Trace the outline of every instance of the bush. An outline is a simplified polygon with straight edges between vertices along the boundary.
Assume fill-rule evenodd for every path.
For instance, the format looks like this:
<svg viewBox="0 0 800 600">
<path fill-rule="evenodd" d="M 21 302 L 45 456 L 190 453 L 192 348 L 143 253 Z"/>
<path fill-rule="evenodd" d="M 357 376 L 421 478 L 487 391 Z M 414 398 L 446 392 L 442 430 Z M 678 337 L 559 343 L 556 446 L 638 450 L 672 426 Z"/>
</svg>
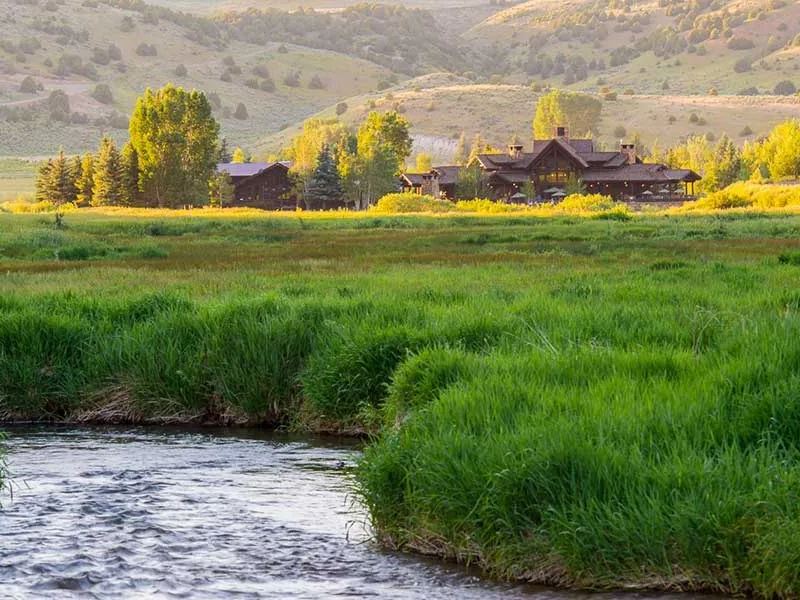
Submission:
<svg viewBox="0 0 800 600">
<path fill-rule="evenodd" d="M 336 107 L 335 111 L 337 116 L 340 116 L 344 114 L 348 111 L 348 104 L 345 102 L 339 102 L 336 106 Z"/>
<path fill-rule="evenodd" d="M 409 192 L 403 193 L 395 193 L 389 194 L 381 198 L 370 210 L 377 213 L 395 214 L 429 212 L 440 213 L 451 212 L 456 209 L 455 205 L 449 201 L 436 199 L 428 195 L 421 195 Z"/>
<path fill-rule="evenodd" d="M 35 94 L 39 92 L 44 90 L 44 86 L 39 82 L 30 76 L 26 76 L 21 83 L 19 89 L 21 93 L 31 94 Z"/>
<path fill-rule="evenodd" d="M 785 95 L 783 96 L 793 95 L 797 93 L 797 89 L 794 83 L 788 80 L 784 80 L 775 85 L 774 92 L 775 95 Z"/>
<path fill-rule="evenodd" d="M 97 84 L 93 92 L 92 93 L 92 97 L 99 102 L 103 104 L 113 104 L 113 94 L 110 88 L 107 84 Z"/>
<path fill-rule="evenodd" d="M 157 52 L 155 45 L 144 43 L 142 43 L 137 46 L 136 51 L 137 55 L 145 57 L 156 56 Z"/>
<path fill-rule="evenodd" d="M 283 83 L 288 87 L 296 88 L 300 86 L 300 76 L 299 72 L 295 71 L 291 71 L 284 76 Z"/>
<path fill-rule="evenodd" d="M 713 210 L 737 208 L 756 208 L 760 209 L 793 207 L 800 206 L 800 186 L 754 184 L 749 182 L 737 182 L 719 191 L 710 194 L 704 198 L 686 205 L 685 209 L 689 211 L 698 210 Z"/>
<path fill-rule="evenodd" d="M 322 80 L 319 76 L 315 74 L 310 80 L 308 85 L 309 89 L 324 89 L 325 85 Z"/>
<path fill-rule="evenodd" d="M 233 117 L 239 120 L 245 120 L 249 118 L 248 112 L 246 106 L 240 102 L 237 106 L 233 114 Z"/>
<path fill-rule="evenodd" d="M 735 36 L 730 38 L 727 44 L 727 48 L 732 50 L 739 51 L 753 49 L 755 46 L 754 42 L 748 38 Z"/>
<path fill-rule="evenodd" d="M 185 77 L 188 73 L 186 66 L 182 64 L 180 64 L 175 67 L 174 72 L 175 76 L 180 77 Z"/>
</svg>

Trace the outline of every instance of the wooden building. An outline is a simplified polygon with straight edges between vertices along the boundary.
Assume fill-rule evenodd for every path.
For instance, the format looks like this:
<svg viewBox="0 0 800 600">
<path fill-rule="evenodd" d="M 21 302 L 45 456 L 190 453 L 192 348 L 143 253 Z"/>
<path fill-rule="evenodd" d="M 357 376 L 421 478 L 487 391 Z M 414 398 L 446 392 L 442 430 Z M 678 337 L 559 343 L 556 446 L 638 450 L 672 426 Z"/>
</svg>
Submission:
<svg viewBox="0 0 800 600">
<path fill-rule="evenodd" d="M 623 143 L 617 151 L 597 151 L 591 139 L 570 139 L 567 128 L 558 127 L 554 138 L 549 140 L 535 140 L 531 152 L 525 152 L 522 145 L 511 145 L 507 154 L 479 154 L 475 160 L 482 170 L 495 199 L 507 200 L 525 198 L 529 201 L 551 201 L 563 197 L 567 181 L 582 181 L 588 193 L 600 193 L 622 201 L 645 202 L 649 200 L 662 202 L 683 201 L 694 195 L 694 183 L 702 178 L 691 170 L 671 169 L 664 165 L 644 163 L 637 155 L 634 145 Z M 527 198 L 532 193 L 534 198 Z"/>
<path fill-rule="evenodd" d="M 234 187 L 234 195 L 233 206 L 260 208 L 270 210 L 293 210 L 297 207 L 298 199 L 293 190 L 293 185 L 289 175 L 290 162 L 274 162 L 272 163 L 221 163 L 217 165 L 217 172 L 228 172 Z"/>
<path fill-rule="evenodd" d="M 453 165 L 435 167 L 428 173 L 405 173 L 401 175 L 400 181 L 403 191 L 429 195 L 438 198 L 455 199 L 458 176 L 461 167 Z"/>
</svg>

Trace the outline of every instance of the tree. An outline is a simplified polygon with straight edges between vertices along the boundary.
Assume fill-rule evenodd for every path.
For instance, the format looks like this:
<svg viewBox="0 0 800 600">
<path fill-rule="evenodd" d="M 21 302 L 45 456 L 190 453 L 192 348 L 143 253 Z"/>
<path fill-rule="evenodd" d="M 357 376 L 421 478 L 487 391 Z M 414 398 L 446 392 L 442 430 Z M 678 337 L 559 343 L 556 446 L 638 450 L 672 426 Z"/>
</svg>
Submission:
<svg viewBox="0 0 800 600">
<path fill-rule="evenodd" d="M 341 154 L 348 145 L 346 141 L 349 136 L 347 129 L 341 122 L 335 119 L 323 119 L 314 118 L 304 121 L 301 133 L 294 137 L 289 148 L 284 152 L 292 162 L 291 173 L 297 183 L 298 193 L 301 197 L 306 197 L 309 183 L 318 161 L 322 148 L 326 145 L 336 149 Z"/>
<path fill-rule="evenodd" d="M 371 112 L 359 129 L 358 135 L 359 143 L 359 148 L 374 145 L 385 145 L 395 154 L 398 173 L 411 153 L 412 149 L 412 140 L 410 134 L 410 124 L 407 119 L 395 111 L 385 113 Z"/>
<path fill-rule="evenodd" d="M 430 154 L 422 152 L 417 155 L 415 160 L 416 166 L 416 172 L 421 173 L 427 173 L 431 171 L 433 167 L 432 162 L 432 158 Z"/>
<path fill-rule="evenodd" d="M 122 186 L 122 167 L 120 155 L 113 141 L 107 137 L 103 137 L 94 166 L 93 175 L 92 206 L 99 206 L 109 205 L 113 206 L 120 205 L 123 199 Z"/>
<path fill-rule="evenodd" d="M 567 126 L 573 134 L 583 135 L 591 132 L 595 132 L 599 123 L 602 107 L 601 101 L 589 95 L 558 90 L 554 90 L 540 98 L 537 104 L 533 125 L 534 134 L 537 139 L 547 139 L 553 136 L 556 127 Z"/>
<path fill-rule="evenodd" d="M 174 68 L 174 73 L 176 77 L 184 77 L 187 75 L 188 71 L 185 65 L 183 64 L 179 64 Z"/>
<path fill-rule="evenodd" d="M 454 163 L 457 165 L 465 165 L 469 157 L 469 154 L 466 143 L 466 137 L 464 132 L 462 131 L 457 142 L 454 154 Z"/>
<path fill-rule="evenodd" d="M 344 195 L 341 176 L 329 146 L 325 144 L 321 150 L 318 158 L 317 165 L 310 179 L 304 199 L 308 209 L 324 209 L 339 204 L 342 200 Z"/>
<path fill-rule="evenodd" d="M 58 206 L 76 201 L 76 174 L 74 170 L 72 161 L 67 159 L 62 148 L 56 158 L 47 161 L 44 167 L 40 169 L 39 176 L 42 181 L 37 181 L 37 198 L 41 200 L 47 200 Z"/>
<path fill-rule="evenodd" d="M 123 148 L 121 155 L 121 203 L 128 206 L 137 204 L 139 197 L 139 183 L 140 175 L 138 155 L 136 150 L 132 144 L 128 141 Z"/>
<path fill-rule="evenodd" d="M 705 168 L 703 188 L 710 191 L 718 190 L 724 188 L 738 180 L 740 175 L 742 164 L 740 152 L 732 141 L 727 135 L 723 135 L 714 150 L 713 159 L 708 162 Z"/>
<path fill-rule="evenodd" d="M 765 141 L 761 144 L 760 155 L 770 174 L 773 179 L 792 177 L 796 179 L 800 177 L 800 120 L 790 120 L 776 126 L 771 132 Z"/>
<path fill-rule="evenodd" d="M 397 176 L 411 153 L 412 143 L 409 131 L 410 123 L 395 111 L 382 114 L 375 112 L 369 114 L 357 132 L 357 150 L 359 171 L 367 206 L 371 205 L 374 200 L 397 189 Z"/>
<path fill-rule="evenodd" d="M 569 176 L 565 184 L 564 192 L 567 196 L 574 195 L 586 195 L 586 187 L 583 181 L 577 177 L 573 172 Z"/>
<path fill-rule="evenodd" d="M 221 171 L 212 176 L 209 181 L 209 201 L 211 206 L 221 208 L 233 202 L 235 189 L 229 173 L 225 171 Z"/>
<path fill-rule="evenodd" d="M 218 141 L 219 125 L 213 117 L 208 99 L 203 93 L 196 91 L 187 92 L 181 88 L 168 85 L 155 92 L 149 89 L 138 100 L 130 121 L 130 141 L 138 156 L 140 173 L 139 186 L 146 199 L 153 199 L 158 206 L 168 206 L 173 207 L 205 200 L 208 193 L 208 182 L 215 171 L 218 154 Z"/>
<path fill-rule="evenodd" d="M 237 147 L 234 151 L 231 162 L 236 163 L 247 163 L 251 161 L 251 157 L 241 148 Z"/>
<path fill-rule="evenodd" d="M 228 163 L 232 162 L 232 156 L 229 151 L 228 146 L 227 139 L 223 137 L 219 145 L 218 154 L 218 162 L 223 163 Z"/>
<path fill-rule="evenodd" d="M 36 187 L 35 197 L 37 202 L 49 202 L 53 192 L 51 188 L 51 172 L 53 165 L 52 159 L 49 159 L 40 165 L 38 171 L 35 185 Z"/>
<path fill-rule="evenodd" d="M 22 81 L 18 90 L 22 93 L 31 94 L 35 94 L 44 89 L 42 84 L 30 76 L 26 76 Z"/>
<path fill-rule="evenodd" d="M 94 156 L 90 153 L 86 153 L 81 160 L 81 168 L 80 175 L 76 182 L 76 204 L 79 206 L 88 206 L 92 203 L 94 180 Z"/>
<path fill-rule="evenodd" d="M 335 112 L 336 111 L 336 116 L 340 116 L 347 112 L 349 107 L 347 103 L 345 102 L 339 102 L 336 106 Z"/>
<path fill-rule="evenodd" d="M 471 199 L 485 197 L 488 190 L 487 184 L 483 171 L 480 166 L 476 161 L 472 161 L 464 168 L 460 169 L 458 175 L 456 183 L 456 197 L 460 199 Z"/>
</svg>

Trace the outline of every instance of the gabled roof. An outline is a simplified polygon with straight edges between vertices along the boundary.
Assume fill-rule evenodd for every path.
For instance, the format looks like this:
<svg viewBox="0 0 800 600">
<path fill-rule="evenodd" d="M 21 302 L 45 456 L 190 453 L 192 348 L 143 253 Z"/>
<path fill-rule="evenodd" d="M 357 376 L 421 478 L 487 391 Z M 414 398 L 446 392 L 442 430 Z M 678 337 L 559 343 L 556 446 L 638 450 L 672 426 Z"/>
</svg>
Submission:
<svg viewBox="0 0 800 600">
<path fill-rule="evenodd" d="M 530 164 L 531 167 L 536 164 L 540 157 L 544 155 L 549 149 L 554 147 L 565 153 L 581 166 L 588 169 L 589 165 L 575 149 L 572 145 L 562 138 L 554 138 L 540 150 L 537 156 Z"/>
<path fill-rule="evenodd" d="M 554 139 L 558 139 L 572 147 L 577 152 L 582 154 L 594 152 L 594 143 L 592 139 L 579 139 L 557 138 L 550 138 L 552 139 L 534 140 L 533 149 L 535 152 L 547 145 Z"/>
<path fill-rule="evenodd" d="M 445 166 L 437 166 L 433 168 L 439 175 L 439 185 L 451 185 L 457 182 L 459 173 L 463 167 L 456 165 L 447 165 Z"/>
</svg>

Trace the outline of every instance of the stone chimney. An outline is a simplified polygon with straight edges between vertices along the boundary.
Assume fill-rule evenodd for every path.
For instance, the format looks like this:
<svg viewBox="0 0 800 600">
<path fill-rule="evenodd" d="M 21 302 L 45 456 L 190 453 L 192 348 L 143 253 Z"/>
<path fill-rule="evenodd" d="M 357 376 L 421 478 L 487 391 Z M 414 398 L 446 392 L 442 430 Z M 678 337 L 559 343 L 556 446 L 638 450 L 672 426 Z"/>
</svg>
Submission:
<svg viewBox="0 0 800 600">
<path fill-rule="evenodd" d="M 565 141 L 569 141 L 569 128 L 565 126 L 556 126 L 555 129 L 555 137 L 564 139 Z"/>
<path fill-rule="evenodd" d="M 626 156 L 626 164 L 636 164 L 637 160 L 636 152 L 636 148 L 635 144 L 625 143 L 621 143 L 620 152 Z"/>
<path fill-rule="evenodd" d="M 508 147 L 509 156 L 515 160 L 519 160 L 522 156 L 523 150 L 523 144 L 510 144 Z"/>
<path fill-rule="evenodd" d="M 423 181 L 422 186 L 422 194 L 433 196 L 435 199 L 440 197 L 439 175 L 436 171 L 432 171 L 429 173 L 424 173 L 422 176 Z"/>
</svg>

